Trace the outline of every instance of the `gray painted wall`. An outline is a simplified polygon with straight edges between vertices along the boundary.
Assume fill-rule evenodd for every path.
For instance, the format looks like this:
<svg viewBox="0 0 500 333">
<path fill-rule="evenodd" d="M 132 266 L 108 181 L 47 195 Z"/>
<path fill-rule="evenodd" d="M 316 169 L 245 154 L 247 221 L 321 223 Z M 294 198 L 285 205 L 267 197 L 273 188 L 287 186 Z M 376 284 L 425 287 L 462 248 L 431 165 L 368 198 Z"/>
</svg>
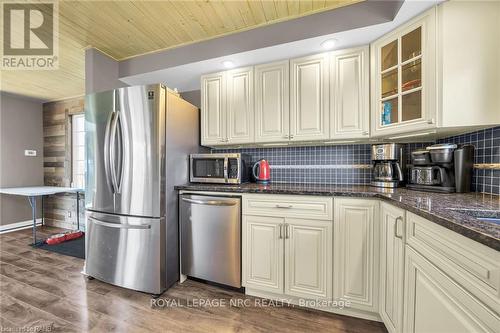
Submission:
<svg viewBox="0 0 500 333">
<path fill-rule="evenodd" d="M 85 52 L 85 90 L 86 94 L 104 91 L 126 86 L 128 85 L 119 80 L 119 63 L 113 59 L 96 49 L 87 49 Z"/>
<path fill-rule="evenodd" d="M 195 106 L 199 108 L 201 108 L 201 91 L 199 90 L 194 90 L 190 91 L 182 92 L 180 93 L 182 98 L 190 103 Z"/>
<path fill-rule="evenodd" d="M 0 187 L 10 187 L 40 185 L 44 185 L 43 172 L 43 123 L 42 102 L 0 92 Z M 4 195 L 0 195 L 0 225 L 30 220 L 32 215 L 30 206 L 26 198 Z M 37 149 L 37 157 L 24 157 L 24 149 Z M 36 204 L 40 207 L 40 203 Z"/>
</svg>

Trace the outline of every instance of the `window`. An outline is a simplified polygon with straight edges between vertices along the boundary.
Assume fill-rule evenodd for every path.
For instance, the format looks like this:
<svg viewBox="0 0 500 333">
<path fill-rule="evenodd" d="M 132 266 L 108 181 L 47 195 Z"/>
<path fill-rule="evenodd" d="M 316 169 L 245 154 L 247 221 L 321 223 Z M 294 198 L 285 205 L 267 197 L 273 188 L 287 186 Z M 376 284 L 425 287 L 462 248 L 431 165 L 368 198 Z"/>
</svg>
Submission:
<svg viewBox="0 0 500 333">
<path fill-rule="evenodd" d="M 72 144 L 72 186 L 76 187 L 85 188 L 85 128 L 84 130 L 85 119 L 83 114 L 79 114 L 71 116 Z"/>
</svg>

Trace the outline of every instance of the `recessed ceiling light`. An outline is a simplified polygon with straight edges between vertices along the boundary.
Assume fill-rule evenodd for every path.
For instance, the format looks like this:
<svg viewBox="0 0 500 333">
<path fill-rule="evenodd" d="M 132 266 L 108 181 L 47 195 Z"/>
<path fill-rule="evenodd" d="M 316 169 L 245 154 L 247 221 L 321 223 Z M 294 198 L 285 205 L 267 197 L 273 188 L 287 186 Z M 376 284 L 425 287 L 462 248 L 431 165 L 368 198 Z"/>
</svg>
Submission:
<svg viewBox="0 0 500 333">
<path fill-rule="evenodd" d="M 321 43 L 322 48 L 328 50 L 332 49 L 337 43 L 337 40 L 335 39 L 328 39 Z"/>
<path fill-rule="evenodd" d="M 228 60 L 226 60 L 222 62 L 222 65 L 226 68 L 233 68 L 235 65 L 232 61 Z"/>
</svg>

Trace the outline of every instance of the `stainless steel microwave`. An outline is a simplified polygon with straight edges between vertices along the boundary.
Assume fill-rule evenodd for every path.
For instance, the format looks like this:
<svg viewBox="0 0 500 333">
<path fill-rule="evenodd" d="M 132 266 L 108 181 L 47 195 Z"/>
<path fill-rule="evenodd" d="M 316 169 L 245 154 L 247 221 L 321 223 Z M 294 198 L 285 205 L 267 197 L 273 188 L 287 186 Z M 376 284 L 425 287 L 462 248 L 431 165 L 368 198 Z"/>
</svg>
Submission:
<svg viewBox="0 0 500 333">
<path fill-rule="evenodd" d="M 238 153 L 226 154 L 214 153 L 216 154 L 190 154 L 190 182 L 197 183 L 215 183 L 240 184 L 249 180 L 250 156 L 245 154 Z"/>
</svg>

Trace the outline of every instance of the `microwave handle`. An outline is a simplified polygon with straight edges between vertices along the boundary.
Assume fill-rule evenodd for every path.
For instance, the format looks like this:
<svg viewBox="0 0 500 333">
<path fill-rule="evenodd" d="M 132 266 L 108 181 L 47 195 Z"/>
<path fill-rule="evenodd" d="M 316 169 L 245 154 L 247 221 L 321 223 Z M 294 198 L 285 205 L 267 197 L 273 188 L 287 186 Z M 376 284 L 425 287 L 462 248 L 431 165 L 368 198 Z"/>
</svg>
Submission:
<svg viewBox="0 0 500 333">
<path fill-rule="evenodd" d="M 228 161 L 229 161 L 228 157 L 225 157 L 224 160 L 223 171 L 224 169 L 224 178 L 225 182 L 228 182 Z"/>
</svg>

